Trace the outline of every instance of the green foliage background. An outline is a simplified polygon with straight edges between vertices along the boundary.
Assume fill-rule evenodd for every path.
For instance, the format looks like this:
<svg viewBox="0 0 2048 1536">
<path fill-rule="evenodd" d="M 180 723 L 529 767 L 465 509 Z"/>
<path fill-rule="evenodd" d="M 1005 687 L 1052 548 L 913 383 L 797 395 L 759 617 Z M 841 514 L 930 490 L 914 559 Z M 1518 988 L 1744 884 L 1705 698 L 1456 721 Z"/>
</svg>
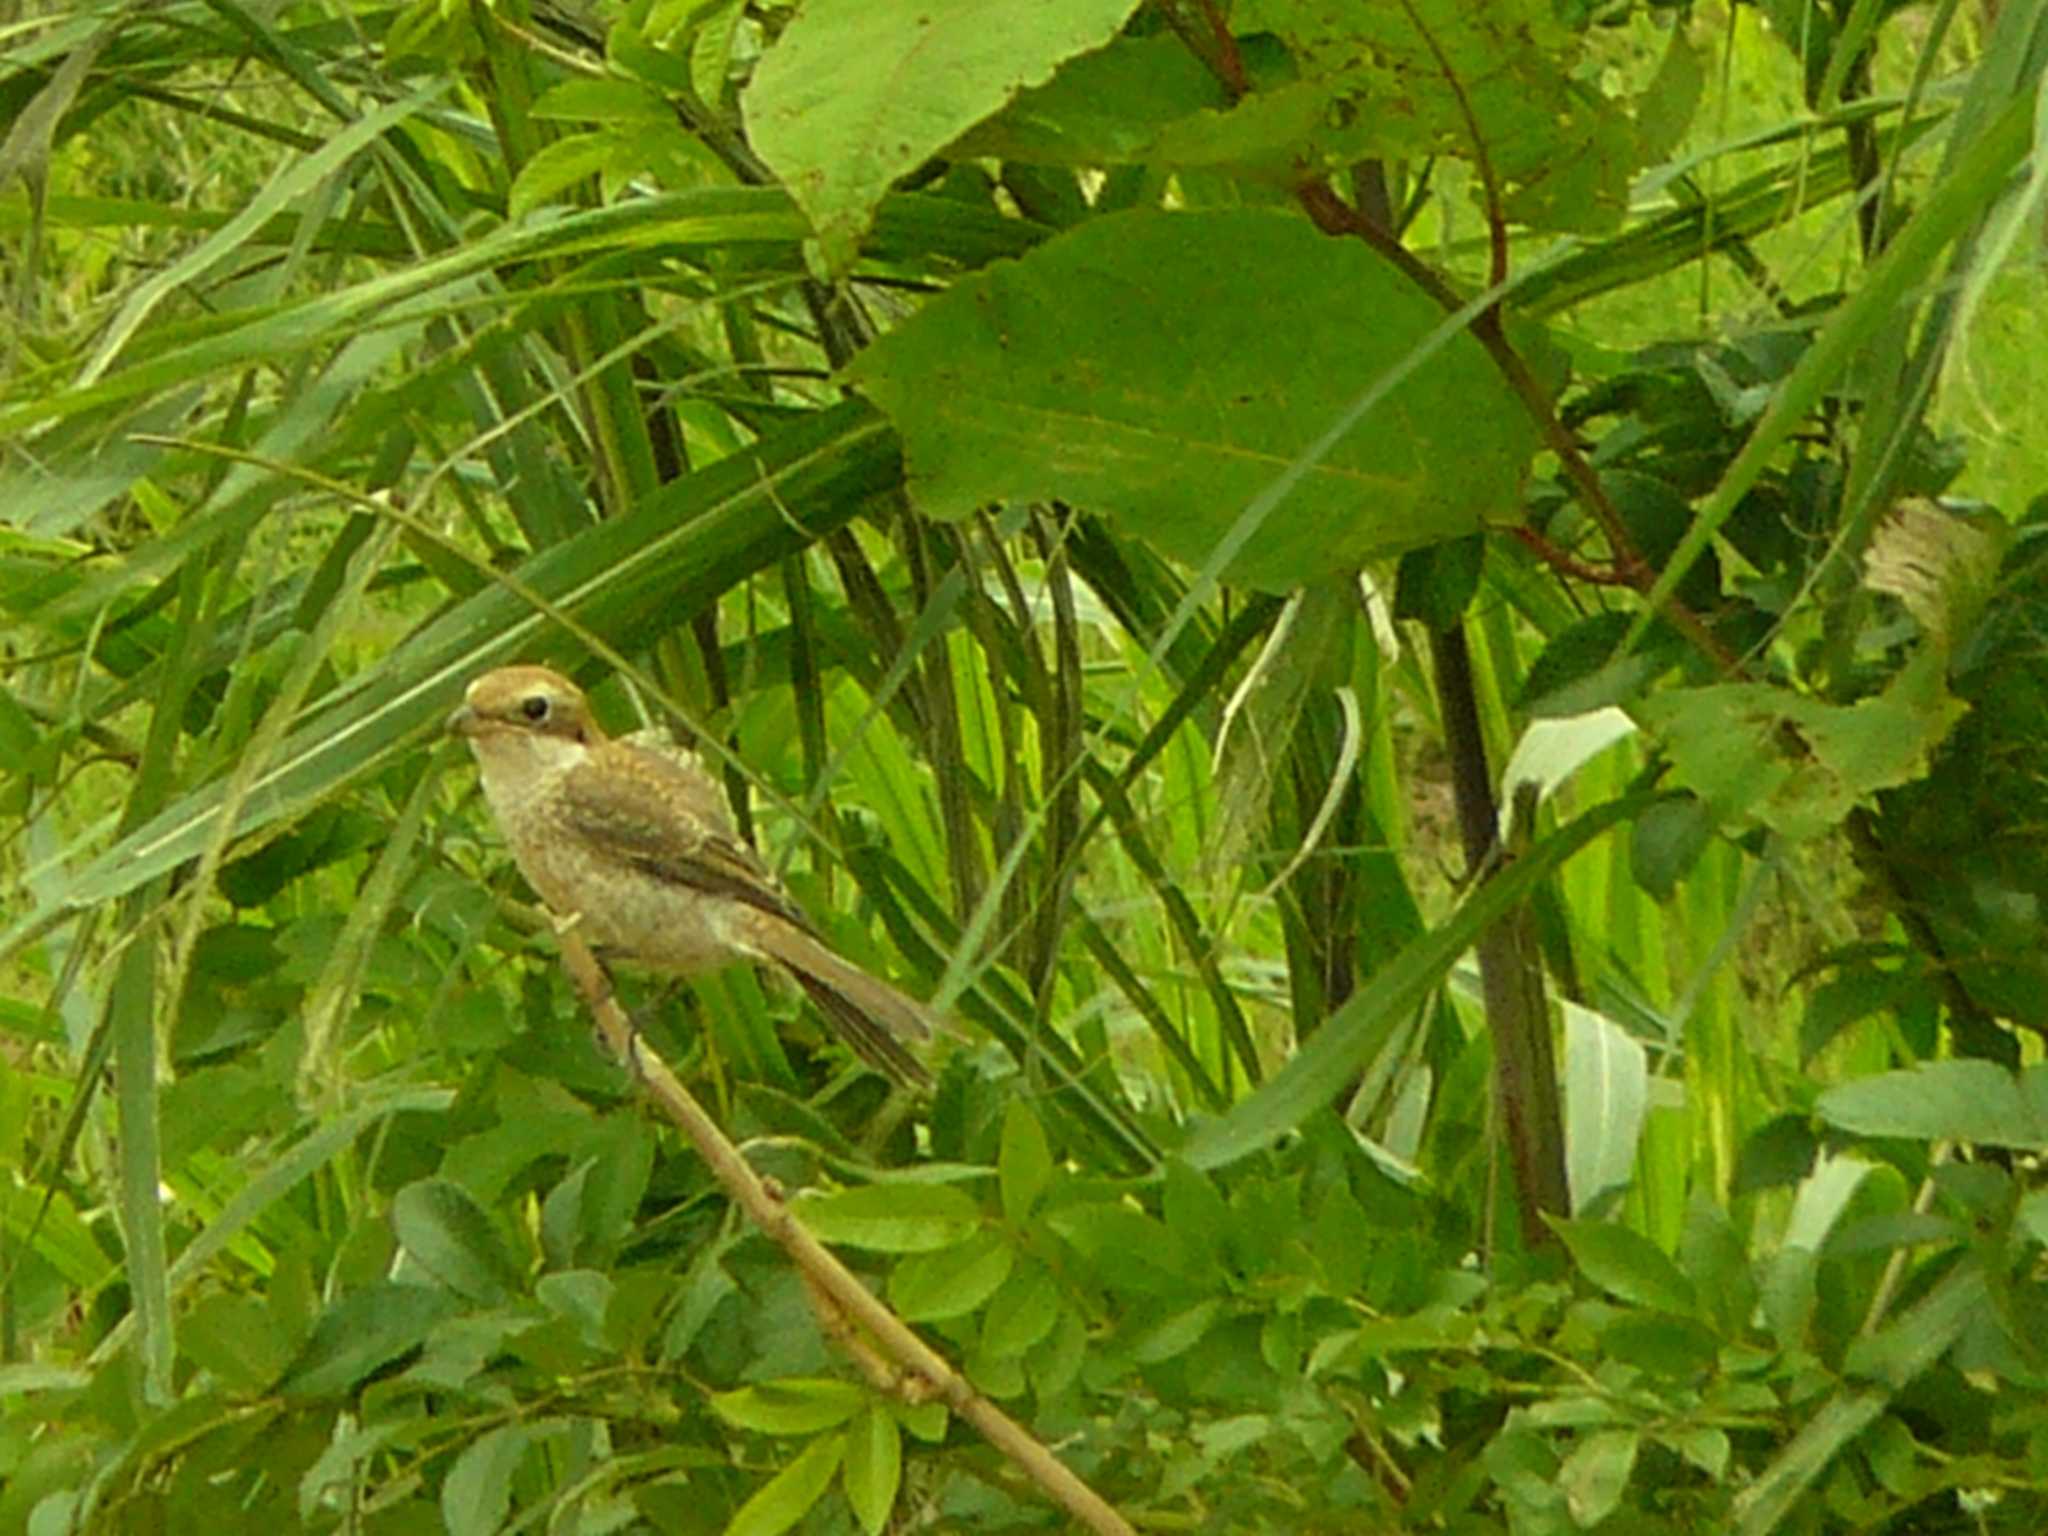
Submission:
<svg viewBox="0 0 2048 1536">
<path fill-rule="evenodd" d="M 670 999 L 626 979 L 648 1030 L 822 1239 L 1143 1530 L 2039 1531 L 2048 1521 L 2040 1151 L 2048 1144 L 2044 580 L 2039 123 L 2048 5 L 1775 0 L 1735 7 L 1536 0 L 1063 0 L 1003 14 L 960 0 L 634 0 L 621 4 L 174 1 L 46 8 L 0 25 L 0 224 L 10 320 L 0 398 L 0 1529 L 857 1531 L 1057 1528 L 1041 1493 L 937 1405 L 864 1374 L 823 1335 L 799 1282 L 595 1048 L 442 720 L 476 672 L 518 658 L 572 669 L 614 728 L 666 727 L 717 764 L 752 836 L 840 949 L 953 1013 L 929 1100 L 890 1095 L 781 990 L 742 969 Z"/>
</svg>

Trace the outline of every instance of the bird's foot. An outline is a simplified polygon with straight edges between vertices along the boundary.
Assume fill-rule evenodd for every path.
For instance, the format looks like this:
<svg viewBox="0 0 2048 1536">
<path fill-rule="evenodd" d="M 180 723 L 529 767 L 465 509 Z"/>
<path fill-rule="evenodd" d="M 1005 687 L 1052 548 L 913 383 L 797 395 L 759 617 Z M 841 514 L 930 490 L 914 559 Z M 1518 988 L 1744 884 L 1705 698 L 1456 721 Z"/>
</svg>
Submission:
<svg viewBox="0 0 2048 1536">
<path fill-rule="evenodd" d="M 640 1047 L 645 1033 L 644 1024 L 670 1002 L 682 989 L 683 983 L 674 983 L 649 1002 L 637 1008 L 624 1010 L 627 1027 L 627 1036 L 624 1053 L 626 1062 L 636 1081 L 644 1081 L 644 1073 L 641 1062 Z"/>
</svg>

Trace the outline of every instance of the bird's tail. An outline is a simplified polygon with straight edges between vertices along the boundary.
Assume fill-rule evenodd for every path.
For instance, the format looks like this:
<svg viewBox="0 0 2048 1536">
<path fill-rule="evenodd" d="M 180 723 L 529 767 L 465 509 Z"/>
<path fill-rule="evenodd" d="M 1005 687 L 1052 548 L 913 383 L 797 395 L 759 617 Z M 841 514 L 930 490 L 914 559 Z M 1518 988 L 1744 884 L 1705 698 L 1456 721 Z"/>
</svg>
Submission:
<svg viewBox="0 0 2048 1536">
<path fill-rule="evenodd" d="M 886 1075 L 911 1087 L 927 1086 L 931 1080 L 928 1068 L 901 1042 L 930 1040 L 940 1022 L 931 1010 L 833 953 L 815 938 L 791 924 L 773 919 L 749 924 L 751 943 L 790 972 L 833 1026 L 861 1058 Z"/>
</svg>

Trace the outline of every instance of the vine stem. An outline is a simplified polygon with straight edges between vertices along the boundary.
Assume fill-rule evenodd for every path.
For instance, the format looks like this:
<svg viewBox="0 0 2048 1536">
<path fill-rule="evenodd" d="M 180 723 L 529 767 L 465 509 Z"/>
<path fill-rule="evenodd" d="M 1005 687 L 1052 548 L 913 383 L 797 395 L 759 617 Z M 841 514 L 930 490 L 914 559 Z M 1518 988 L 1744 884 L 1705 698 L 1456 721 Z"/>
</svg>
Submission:
<svg viewBox="0 0 2048 1536">
<path fill-rule="evenodd" d="M 1136 1536 L 1132 1525 L 1023 1427 L 978 1392 L 813 1236 L 747 1162 L 719 1126 L 633 1026 L 614 996 L 608 976 L 586 943 L 572 928 L 557 933 L 564 970 L 597 1024 L 601 1038 L 632 1071 L 649 1096 L 685 1134 L 725 1191 L 764 1234 L 784 1250 L 812 1295 L 826 1333 L 846 1344 L 872 1380 L 877 1376 L 872 1355 L 877 1353 L 900 1372 L 894 1389 L 908 1400 L 941 1399 L 1085 1528 L 1102 1536 Z M 855 1326 L 874 1346 L 872 1352 L 849 1340 L 847 1322 Z"/>
</svg>

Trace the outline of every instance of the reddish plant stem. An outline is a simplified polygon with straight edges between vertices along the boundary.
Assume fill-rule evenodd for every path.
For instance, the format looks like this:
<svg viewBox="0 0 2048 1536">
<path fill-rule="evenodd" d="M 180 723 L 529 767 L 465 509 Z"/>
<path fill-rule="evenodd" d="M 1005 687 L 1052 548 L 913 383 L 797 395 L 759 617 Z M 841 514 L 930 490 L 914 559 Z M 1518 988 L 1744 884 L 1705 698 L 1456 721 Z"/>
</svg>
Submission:
<svg viewBox="0 0 2048 1536">
<path fill-rule="evenodd" d="M 1211 30 L 1215 44 L 1219 77 L 1233 101 L 1244 95 L 1249 88 L 1246 74 L 1235 36 L 1214 0 L 1196 0 Z"/>
<path fill-rule="evenodd" d="M 1489 235 L 1490 255 L 1490 286 L 1497 287 L 1506 282 L 1510 263 L 1504 201 L 1475 111 L 1459 77 L 1412 0 L 1398 0 L 1401 8 L 1429 51 L 1446 86 L 1454 98 L 1472 146 L 1475 166 L 1481 183 Z"/>
<path fill-rule="evenodd" d="M 1476 316 L 1470 328 L 1536 425 L 1545 445 L 1555 454 L 1568 480 L 1603 532 L 1614 555 L 1614 569 L 1628 586 L 1646 595 L 1654 586 L 1657 574 L 1640 553 L 1621 516 L 1577 442 L 1559 416 L 1549 392 L 1506 337 L 1497 305 Z M 1326 233 L 1355 236 L 1365 242 L 1449 312 L 1455 312 L 1464 302 L 1433 269 L 1343 201 L 1325 181 L 1309 177 L 1296 184 L 1297 199 L 1314 222 Z M 1699 616 L 1675 596 L 1665 601 L 1665 616 L 1726 674 L 1739 673 L 1739 662 Z"/>
<path fill-rule="evenodd" d="M 1535 529 L 1518 525 L 1505 530 L 1560 574 L 1588 584 L 1611 586 L 1634 586 L 1632 578 L 1612 565 L 1599 565 L 1585 560 L 1561 548 Z"/>
</svg>

